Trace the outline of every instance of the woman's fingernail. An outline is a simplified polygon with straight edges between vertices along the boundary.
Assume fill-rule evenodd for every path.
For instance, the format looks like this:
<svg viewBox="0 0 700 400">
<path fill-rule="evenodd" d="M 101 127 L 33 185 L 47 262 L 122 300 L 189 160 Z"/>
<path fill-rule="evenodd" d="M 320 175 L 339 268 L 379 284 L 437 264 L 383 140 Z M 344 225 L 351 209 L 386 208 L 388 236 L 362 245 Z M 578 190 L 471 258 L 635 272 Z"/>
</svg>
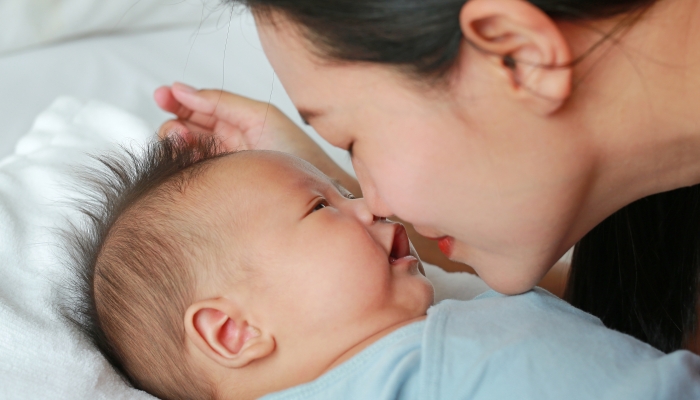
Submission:
<svg viewBox="0 0 700 400">
<path fill-rule="evenodd" d="M 183 83 L 178 82 L 174 82 L 173 85 L 173 89 L 186 93 L 190 93 L 190 94 L 198 92 L 196 91 L 198 90 L 193 87 Z"/>
</svg>

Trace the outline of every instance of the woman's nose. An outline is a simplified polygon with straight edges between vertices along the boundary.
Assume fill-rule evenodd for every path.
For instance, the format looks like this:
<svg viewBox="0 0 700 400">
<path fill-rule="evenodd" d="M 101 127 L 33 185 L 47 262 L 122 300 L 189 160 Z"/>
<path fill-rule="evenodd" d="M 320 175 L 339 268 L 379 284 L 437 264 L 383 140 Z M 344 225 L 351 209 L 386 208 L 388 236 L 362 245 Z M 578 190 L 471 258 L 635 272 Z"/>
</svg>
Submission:
<svg viewBox="0 0 700 400">
<path fill-rule="evenodd" d="M 390 209 L 376 193 L 376 191 L 372 190 L 365 191 L 363 190 L 364 198 L 367 205 L 368 209 L 372 214 L 385 219 L 392 216 Z"/>
<path fill-rule="evenodd" d="M 379 195 L 373 180 L 371 178 L 366 172 L 361 164 L 353 160 L 353 165 L 362 190 L 363 197 L 370 212 L 376 216 L 386 218 L 392 216 L 393 214 L 388 206 L 383 201 Z"/>
</svg>

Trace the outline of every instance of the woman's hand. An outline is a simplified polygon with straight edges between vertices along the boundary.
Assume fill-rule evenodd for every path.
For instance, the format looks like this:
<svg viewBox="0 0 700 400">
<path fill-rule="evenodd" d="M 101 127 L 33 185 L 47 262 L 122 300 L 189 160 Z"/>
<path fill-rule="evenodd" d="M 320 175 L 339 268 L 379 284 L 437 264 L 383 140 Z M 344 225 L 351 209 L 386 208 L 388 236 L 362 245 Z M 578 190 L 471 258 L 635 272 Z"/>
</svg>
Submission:
<svg viewBox="0 0 700 400">
<path fill-rule="evenodd" d="M 275 106 L 223 91 L 215 90 L 197 90 L 181 83 L 175 83 L 170 87 L 160 87 L 154 93 L 155 102 L 164 110 L 174 114 L 177 118 L 166 122 L 161 126 L 158 133 L 161 138 L 175 133 L 186 138 L 192 134 L 210 134 L 219 138 L 225 150 L 229 151 L 254 149 L 283 151 L 298 156 L 314 165 L 327 175 L 338 180 L 357 197 L 361 195 L 359 185 L 356 180 L 343 171 L 309 136 Z"/>
</svg>

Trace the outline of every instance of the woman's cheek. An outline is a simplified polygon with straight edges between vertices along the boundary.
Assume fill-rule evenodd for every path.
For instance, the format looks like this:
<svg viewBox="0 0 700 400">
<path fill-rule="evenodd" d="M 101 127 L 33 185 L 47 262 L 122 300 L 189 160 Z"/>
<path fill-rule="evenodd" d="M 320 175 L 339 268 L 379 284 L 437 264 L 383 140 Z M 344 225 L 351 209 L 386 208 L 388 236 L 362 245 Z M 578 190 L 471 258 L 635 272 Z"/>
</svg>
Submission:
<svg viewBox="0 0 700 400">
<path fill-rule="evenodd" d="M 387 165 L 377 169 L 381 172 L 386 171 L 381 175 L 377 175 L 377 183 L 378 193 L 383 202 L 392 213 L 402 219 L 415 225 L 421 225 L 432 226 L 435 221 L 430 216 L 435 210 L 436 205 L 434 197 L 436 193 L 434 189 L 430 187 L 428 181 L 421 174 L 405 164 L 397 164 L 393 165 Z"/>
</svg>

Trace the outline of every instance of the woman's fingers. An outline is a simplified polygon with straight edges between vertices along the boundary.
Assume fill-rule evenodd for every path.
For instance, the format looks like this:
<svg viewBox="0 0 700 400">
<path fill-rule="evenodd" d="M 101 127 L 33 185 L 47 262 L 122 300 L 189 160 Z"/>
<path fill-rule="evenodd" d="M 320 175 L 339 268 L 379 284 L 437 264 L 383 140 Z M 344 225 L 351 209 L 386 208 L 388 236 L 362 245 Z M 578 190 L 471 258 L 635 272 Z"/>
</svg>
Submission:
<svg viewBox="0 0 700 400">
<path fill-rule="evenodd" d="M 274 106 L 231 93 L 217 90 L 197 90 L 187 85 L 175 82 L 171 87 L 161 87 L 153 94 L 160 108 L 175 114 L 178 119 L 166 122 L 159 130 L 159 136 L 164 137 L 174 131 L 184 137 L 190 133 L 216 134 L 221 140 L 224 147 L 229 150 L 258 148 L 272 150 L 285 151 L 303 157 L 309 158 L 311 153 L 322 153 L 321 149 L 295 124 Z"/>
<path fill-rule="evenodd" d="M 232 135 L 220 132 L 212 131 L 206 128 L 188 121 L 180 120 L 168 120 L 160 128 L 157 135 L 162 139 L 174 135 L 178 135 L 186 141 L 191 143 L 196 136 L 203 135 L 207 136 L 210 135 L 217 137 L 222 148 L 226 151 L 248 150 L 255 148 L 252 144 L 245 141 L 243 135 Z"/>
<path fill-rule="evenodd" d="M 159 138 L 163 139 L 170 136 L 175 135 L 179 136 L 188 141 L 195 135 L 213 135 L 218 136 L 216 133 L 206 128 L 188 121 L 178 119 L 176 120 L 170 120 L 165 122 L 159 129 L 158 134 Z"/>
<path fill-rule="evenodd" d="M 166 86 L 161 86 L 154 93 L 154 99 L 158 106 L 165 111 L 174 114 L 180 118 L 184 119 L 188 119 L 193 111 L 191 110 L 181 104 L 173 95 L 171 88 Z"/>
<path fill-rule="evenodd" d="M 186 125 L 180 120 L 169 120 L 162 124 L 158 130 L 158 134 L 159 138 L 163 139 L 170 136 L 175 135 L 182 136 L 188 134 L 190 132 Z"/>
<path fill-rule="evenodd" d="M 268 109 L 268 104 L 219 90 L 197 90 L 187 85 L 177 82 L 172 85 L 172 95 L 178 103 L 192 111 L 192 115 L 186 117 L 193 122 L 203 126 L 212 126 L 214 120 L 221 120 L 236 126 L 243 131 L 261 123 Z"/>
<path fill-rule="evenodd" d="M 171 87 L 164 86 L 157 89 L 154 93 L 154 99 L 160 108 L 177 116 L 180 121 L 188 121 L 209 130 L 213 129 L 218 121 L 212 111 L 216 109 L 216 103 L 211 103 L 211 96 L 208 98 L 199 96 L 188 86 L 180 83 L 176 83 Z M 192 92 L 196 96 L 191 96 Z"/>
</svg>

